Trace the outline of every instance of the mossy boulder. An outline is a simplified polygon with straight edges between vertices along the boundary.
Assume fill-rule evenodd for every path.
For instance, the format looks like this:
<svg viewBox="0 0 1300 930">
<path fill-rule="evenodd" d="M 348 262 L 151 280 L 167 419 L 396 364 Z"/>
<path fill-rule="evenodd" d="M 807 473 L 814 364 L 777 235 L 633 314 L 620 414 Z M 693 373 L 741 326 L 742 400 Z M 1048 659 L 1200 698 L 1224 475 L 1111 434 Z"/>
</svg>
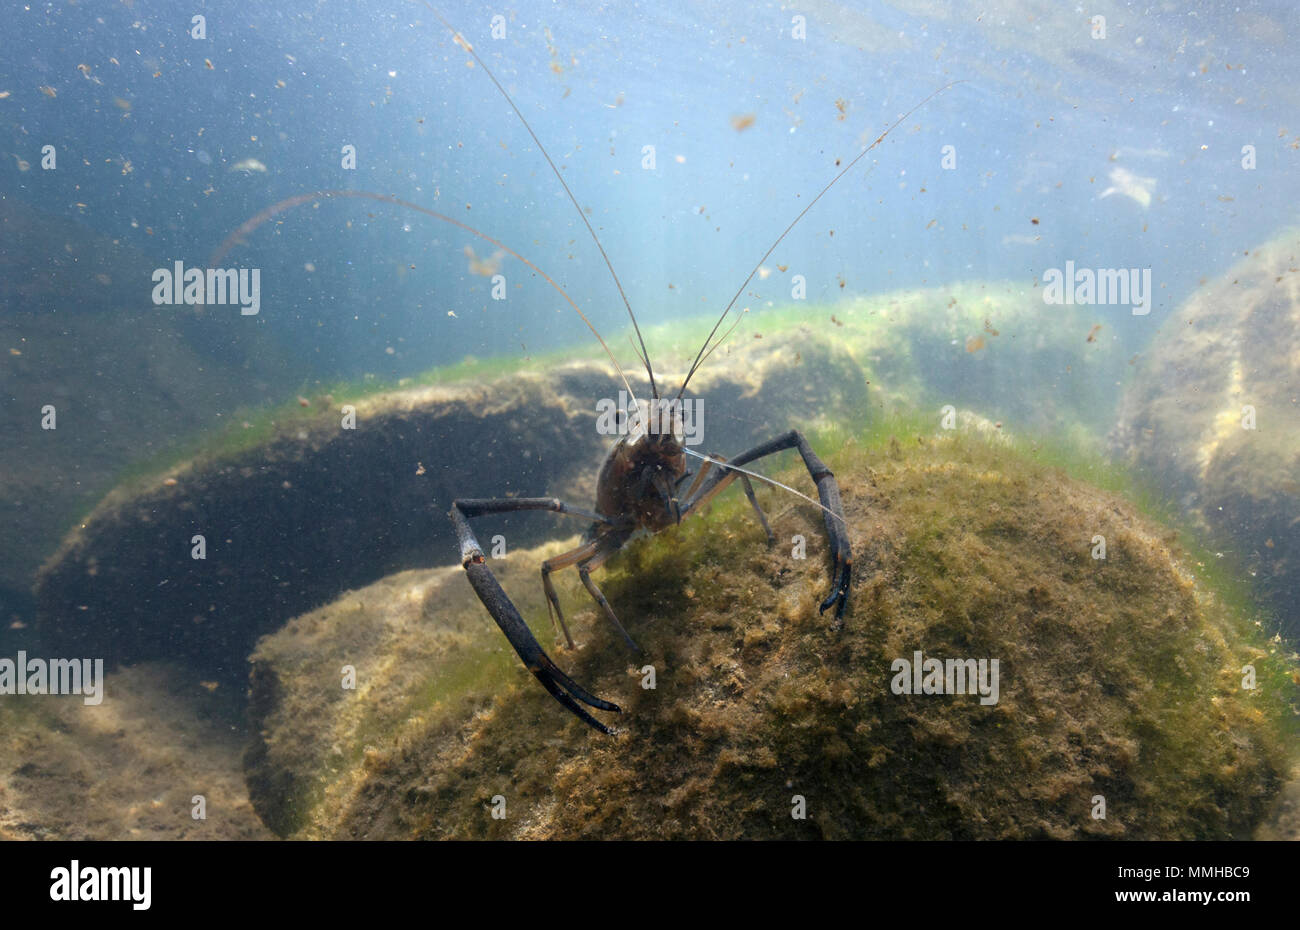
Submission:
<svg viewBox="0 0 1300 930">
<path fill-rule="evenodd" d="M 1111 438 L 1118 457 L 1133 467 L 1149 472 L 1182 501 L 1186 509 L 1204 521 L 1224 549 L 1254 576 L 1292 637 L 1300 637 L 1300 230 L 1292 230 L 1253 250 L 1227 273 L 1194 293 L 1162 328 L 1123 399 L 1120 421 Z"/>
<path fill-rule="evenodd" d="M 605 365 L 581 361 L 441 384 L 408 386 L 351 399 L 345 396 L 302 398 L 269 423 L 258 421 L 160 472 L 131 480 L 107 495 L 40 570 L 36 585 L 38 633 L 49 650 L 103 656 L 111 665 L 168 657 L 230 682 L 245 681 L 245 661 L 256 639 L 301 612 L 402 569 L 455 558 L 455 540 L 446 514 L 454 497 L 557 496 L 585 506 L 592 500 L 598 466 L 611 440 L 596 430 L 596 400 L 616 397 L 620 386 Z M 795 329 L 778 345 L 748 345 L 702 372 L 694 385 L 704 404 L 707 450 L 732 454 L 795 424 L 861 416 L 867 404 L 866 378 L 848 354 L 828 339 Z M 522 514 L 508 522 L 511 545 L 535 543 L 554 530 L 550 515 Z M 205 559 L 194 559 L 195 535 L 204 536 Z M 346 406 L 353 408 L 355 428 L 345 428 Z"/>
<path fill-rule="evenodd" d="M 121 240 L 100 236 L 84 224 L 38 210 L 11 195 L 0 200 L 0 437 L 0 631 L 16 619 L 30 620 L 32 577 L 71 526 L 111 488 L 118 473 L 132 461 L 170 446 L 177 437 L 211 425 L 222 412 L 282 391 L 288 378 L 284 358 L 268 345 L 248 348 L 242 360 L 213 356 L 204 350 L 219 341 L 188 308 L 161 310 L 150 301 L 150 275 L 164 260 L 143 253 Z M 49 408 L 53 408 L 53 429 L 49 429 Z"/>
<path fill-rule="evenodd" d="M 1004 281 L 973 281 L 937 288 L 900 291 L 849 300 L 825 310 L 823 319 L 832 326 L 835 338 L 867 369 L 890 409 L 933 408 L 937 420 L 939 407 L 971 408 L 1014 425 L 1016 430 L 1076 436 L 1103 433 L 1113 425 L 1118 385 L 1127 377 L 1128 365 L 1116 328 L 1102 325 L 1089 307 L 1044 305 L 1041 289 Z"/>
<path fill-rule="evenodd" d="M 759 491 L 780 543 L 769 549 L 741 495 L 716 503 L 713 513 L 631 546 L 598 579 L 642 653 L 632 655 L 565 572 L 560 590 L 581 646 L 560 650 L 546 618 L 536 567 L 570 542 L 514 552 L 490 563 L 548 650 L 576 681 L 625 708 L 614 738 L 589 730 L 552 700 L 518 662 L 456 567 L 393 577 L 303 616 L 261 642 L 254 656 L 253 708 L 260 737 L 246 758 L 253 804 L 277 833 L 303 838 L 1249 838 L 1268 810 L 1287 772 L 1294 663 L 1241 619 L 1169 533 L 1119 498 L 1036 462 L 1031 446 L 970 436 L 829 442 L 855 547 L 857 582 L 842 630 L 815 609 L 829 583 L 821 512 L 776 491 Z M 917 652 L 938 659 L 999 659 L 999 700 L 985 705 L 976 694 L 895 694 L 893 663 Z M 1258 668 L 1259 689 L 1241 688 L 1245 664 Z M 341 687 L 344 665 L 356 669 L 356 689 Z M 804 537 L 807 558 L 793 558 L 795 536 Z M 1098 534 L 1106 540 L 1106 558 L 1094 558 Z M 1105 819 L 1094 818 L 1098 795 L 1105 800 Z"/>
<path fill-rule="evenodd" d="M 256 637 L 277 628 L 288 618 L 397 571 L 439 560 L 436 553 L 456 551 L 445 514 L 454 496 L 552 495 L 586 505 L 609 440 L 594 430 L 596 401 L 616 397 L 621 385 L 593 345 L 545 359 L 470 362 L 383 389 L 364 383 L 291 401 L 277 410 L 238 417 L 185 456 L 140 472 L 117 487 L 69 532 L 35 577 L 36 630 L 51 650 L 102 655 L 111 663 L 174 658 L 230 683 L 243 680 L 245 659 Z M 1118 352 L 1109 339 L 1088 341 L 1088 318 L 1046 314 L 1033 291 L 1000 284 L 972 284 L 847 301 L 835 306 L 764 307 L 707 361 L 690 385 L 705 407 L 705 451 L 732 455 L 791 426 L 871 422 L 886 412 L 920 406 L 975 405 L 1021 430 L 1050 424 L 1077 435 L 1103 413 Z M 648 331 L 661 382 L 676 385 L 715 321 L 709 318 Z M 547 537 L 553 524 L 547 515 L 520 514 L 506 523 L 512 545 L 532 545 Z M 205 537 L 206 559 L 192 558 L 195 535 Z M 356 429 L 343 429 L 345 404 L 356 410 Z M 631 384 L 640 396 L 648 392 L 634 369 Z"/>
<path fill-rule="evenodd" d="M 273 838 L 250 804 L 238 752 L 246 737 L 233 695 L 211 682 L 198 681 L 168 663 L 145 663 L 104 677 L 100 704 L 85 705 L 82 695 L 5 695 L 0 698 L 0 840 L 108 841 L 143 840 L 264 840 Z M 204 817 L 194 817 L 201 795 Z"/>
</svg>

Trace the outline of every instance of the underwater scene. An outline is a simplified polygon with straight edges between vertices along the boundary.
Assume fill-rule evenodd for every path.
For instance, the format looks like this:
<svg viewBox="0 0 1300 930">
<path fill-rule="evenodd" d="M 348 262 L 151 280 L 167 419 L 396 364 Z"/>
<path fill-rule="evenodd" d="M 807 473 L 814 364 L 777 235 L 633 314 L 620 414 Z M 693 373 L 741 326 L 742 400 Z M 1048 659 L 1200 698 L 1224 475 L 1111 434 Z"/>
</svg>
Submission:
<svg viewBox="0 0 1300 930">
<path fill-rule="evenodd" d="M 537 839 L 1300 840 L 1300 307 L 1300 7 L 1282 0 L 1156 3 L 963 0 L 548 2 L 54 0 L 10 7 L 0 59 L 0 838 L 16 840 Z"/>
</svg>

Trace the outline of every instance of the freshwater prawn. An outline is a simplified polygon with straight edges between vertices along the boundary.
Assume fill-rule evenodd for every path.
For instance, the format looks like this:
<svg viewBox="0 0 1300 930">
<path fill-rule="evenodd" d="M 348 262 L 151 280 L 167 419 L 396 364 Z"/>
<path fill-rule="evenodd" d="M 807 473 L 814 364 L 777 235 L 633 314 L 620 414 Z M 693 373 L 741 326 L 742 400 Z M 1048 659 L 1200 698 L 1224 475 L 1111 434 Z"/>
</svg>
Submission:
<svg viewBox="0 0 1300 930">
<path fill-rule="evenodd" d="M 523 113 L 467 39 L 427 3 L 423 3 L 495 85 L 529 134 L 589 232 L 622 298 L 637 340 L 632 344 L 647 376 L 651 397 L 638 401 L 615 355 L 581 309 L 554 279 L 511 247 L 455 218 L 393 196 L 357 190 L 325 190 L 297 195 L 275 204 L 244 223 L 221 244 L 208 263 L 211 268 L 234 246 L 265 221 L 294 206 L 324 198 L 365 198 L 410 209 L 455 226 L 487 242 L 525 264 L 554 288 L 590 329 L 613 364 L 633 404 L 638 423 L 658 423 L 659 427 L 634 429 L 622 436 L 608 453 L 599 472 L 594 508 L 580 508 L 555 498 L 460 498 L 453 500 L 449 516 L 458 540 L 461 562 L 473 590 L 526 667 L 561 705 L 588 725 L 608 735 L 615 731 L 584 708 L 619 714 L 620 706 L 592 694 L 567 675 L 546 653 L 490 569 L 469 521 L 490 514 L 543 511 L 583 518 L 591 522 L 577 547 L 542 563 L 541 580 L 553 623 L 557 623 L 570 649 L 575 647 L 550 575 L 572 566 L 597 606 L 633 650 L 637 648 L 591 575 L 637 535 L 660 533 L 699 510 L 735 480 L 739 480 L 770 544 L 776 541 L 753 492 L 751 478 L 775 485 L 821 508 L 833 567 L 830 591 L 820 603 L 820 613 L 834 608 L 834 624 L 841 625 L 851 591 L 853 556 L 838 485 L 834 475 L 799 430 L 791 430 L 728 459 L 691 451 L 684 442 L 681 404 L 690 381 L 707 358 L 733 333 L 741 318 L 718 335 L 744 291 L 764 263 L 797 224 L 842 177 L 916 111 L 960 81 L 941 86 L 897 119 L 854 157 L 801 210 L 756 263 L 719 316 L 674 393 L 662 396 L 636 317 L 608 254 L 565 179 Z M 819 494 L 817 500 L 744 466 L 777 452 L 797 449 Z M 693 472 L 689 458 L 700 460 Z"/>
<path fill-rule="evenodd" d="M 585 225 L 611 275 L 633 325 L 638 353 L 649 383 L 651 412 L 667 415 L 648 417 L 659 429 L 635 429 L 615 442 L 599 472 L 594 510 L 579 509 L 556 498 L 454 499 L 449 515 L 458 537 L 462 564 L 475 593 L 530 671 L 559 703 L 590 726 L 609 735 L 614 731 L 581 705 L 605 712 L 622 712 L 618 705 L 593 695 L 562 671 L 543 649 L 490 570 L 468 520 L 482 515 L 541 510 L 592 520 L 577 548 L 542 562 L 541 579 L 553 622 L 558 621 L 570 649 L 574 645 L 551 579 L 552 572 L 574 566 L 587 592 L 633 650 L 637 648 L 590 574 L 638 534 L 662 532 L 698 510 L 738 478 L 771 546 L 776 541 L 754 494 L 750 477 L 772 483 L 821 507 L 833 565 L 830 590 L 818 609 L 822 613 L 833 606 L 836 625 L 841 624 L 850 594 L 853 556 L 836 478 L 799 430 L 791 430 L 729 459 L 716 455 L 699 456 L 684 445 L 681 402 L 691 379 L 707 357 L 732 333 L 739 321 L 714 341 L 742 293 L 773 251 L 828 190 L 905 119 L 953 84 L 940 88 L 908 111 L 858 154 L 801 210 L 750 271 L 712 328 L 671 400 L 661 397 L 648 352 L 623 286 L 589 219 L 531 125 L 472 45 L 433 8 L 428 7 L 495 85 L 526 129 Z M 819 502 L 742 466 L 788 449 L 797 449 L 818 491 Z M 595 334 L 614 363 L 630 397 L 633 391 L 599 333 Z M 702 460 L 697 472 L 689 470 L 688 455 Z"/>
</svg>

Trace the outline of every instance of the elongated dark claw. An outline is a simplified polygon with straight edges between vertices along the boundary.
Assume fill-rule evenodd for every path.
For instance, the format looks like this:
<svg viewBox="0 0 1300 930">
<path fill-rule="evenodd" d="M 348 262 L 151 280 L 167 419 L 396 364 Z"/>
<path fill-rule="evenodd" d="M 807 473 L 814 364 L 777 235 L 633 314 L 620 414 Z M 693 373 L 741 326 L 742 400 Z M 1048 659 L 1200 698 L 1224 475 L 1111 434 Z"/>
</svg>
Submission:
<svg viewBox="0 0 1300 930">
<path fill-rule="evenodd" d="M 839 564 L 830 594 L 826 598 L 819 607 L 819 613 L 824 613 L 831 605 L 836 605 L 835 620 L 840 622 L 847 606 L 850 589 L 851 569 L 851 560 L 846 560 Z"/>
<path fill-rule="evenodd" d="M 537 678 L 553 697 L 584 722 L 608 735 L 612 735 L 615 731 L 599 721 L 578 704 L 574 697 L 599 710 L 621 713 L 621 708 L 617 705 L 598 698 L 586 691 L 568 676 L 538 647 L 537 652 L 541 664 L 528 663 L 528 668 Z"/>
<path fill-rule="evenodd" d="M 607 734 L 614 732 L 593 717 L 576 702 L 580 701 L 599 710 L 621 712 L 621 708 L 593 695 L 579 685 L 559 668 L 540 646 L 513 604 L 507 597 L 480 557 L 466 562 L 465 568 L 472 586 L 525 665 L 556 700 L 589 725 Z"/>
<path fill-rule="evenodd" d="M 614 732 L 592 716 L 576 702 L 580 701 L 598 710 L 621 712 L 620 706 L 596 697 L 579 685 L 558 667 L 542 648 L 480 557 L 479 561 L 472 559 L 464 565 L 472 586 L 525 665 L 555 699 L 587 724 L 607 734 Z"/>
<path fill-rule="evenodd" d="M 562 671 L 545 652 L 486 564 L 482 551 L 469 526 L 462 508 L 484 509 L 483 502 L 468 502 L 454 501 L 450 515 L 461 544 L 462 563 L 472 588 L 528 669 L 557 701 L 588 725 L 606 734 L 614 732 L 579 705 L 578 700 L 598 710 L 622 713 L 619 706 L 594 696 Z M 499 502 L 489 502 L 489 506 L 496 506 Z"/>
</svg>

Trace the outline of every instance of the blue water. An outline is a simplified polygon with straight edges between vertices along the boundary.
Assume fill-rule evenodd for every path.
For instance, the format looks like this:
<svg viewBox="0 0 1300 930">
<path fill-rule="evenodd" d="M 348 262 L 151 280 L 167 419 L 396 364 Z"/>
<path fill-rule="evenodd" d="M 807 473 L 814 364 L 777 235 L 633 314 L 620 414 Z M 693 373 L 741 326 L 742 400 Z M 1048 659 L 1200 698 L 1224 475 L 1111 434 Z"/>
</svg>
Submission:
<svg viewBox="0 0 1300 930">
<path fill-rule="evenodd" d="M 775 237 L 830 178 L 893 120 L 944 84 L 963 81 L 925 105 L 831 190 L 766 263 L 803 273 L 811 301 L 986 278 L 1032 285 L 1049 266 L 1152 267 L 1156 298 L 1151 316 L 1135 319 L 1124 306 L 1101 311 L 1137 349 L 1194 287 L 1297 218 L 1300 112 L 1293 51 L 1300 15 L 1290 3 L 1189 4 L 1164 13 L 1133 4 L 1108 10 L 1106 39 L 1091 38 L 1088 10 L 1046 0 L 1021 3 L 809 3 L 797 11 L 778 3 L 524 4 L 506 14 L 505 38 L 491 38 L 490 13 L 474 3 L 444 2 L 442 12 L 480 52 L 530 121 L 595 225 L 642 322 L 718 313 Z M 233 228 L 280 199 L 316 189 L 355 188 L 391 194 L 455 216 L 516 249 L 558 279 L 600 328 L 623 340 L 624 310 L 596 249 L 524 128 L 489 80 L 421 3 L 184 3 L 143 0 L 128 4 L 34 4 L 8 12 L 0 71 L 1 193 L 138 247 L 159 262 L 201 265 Z M 508 300 L 492 301 L 490 279 L 470 273 L 464 246 L 487 258 L 493 247 L 441 222 L 367 201 L 333 201 L 289 211 L 253 233 L 224 263 L 262 269 L 262 313 L 246 319 L 229 307 L 228 327 L 256 327 L 316 377 L 399 376 L 468 355 L 512 354 L 587 340 L 587 330 L 549 287 L 507 258 Z M 1155 181 L 1148 208 L 1125 196 L 1100 197 L 1117 167 Z M 756 311 L 789 299 L 787 275 L 753 281 L 740 302 Z M 40 170 L 43 144 L 58 149 L 58 170 Z M 207 40 L 189 37 L 192 15 L 206 15 Z M 341 169 L 341 146 L 357 146 L 357 170 Z M 806 40 L 791 38 L 794 13 L 807 16 Z M 249 157 L 266 165 L 266 173 L 230 171 Z M 1243 144 L 1256 146 L 1256 170 L 1241 168 Z M 642 169 L 643 146 L 655 146 L 656 169 Z M 942 148 L 954 146 L 956 170 L 941 168 Z M 738 132 L 732 119 L 753 114 L 753 126 Z"/>
</svg>

